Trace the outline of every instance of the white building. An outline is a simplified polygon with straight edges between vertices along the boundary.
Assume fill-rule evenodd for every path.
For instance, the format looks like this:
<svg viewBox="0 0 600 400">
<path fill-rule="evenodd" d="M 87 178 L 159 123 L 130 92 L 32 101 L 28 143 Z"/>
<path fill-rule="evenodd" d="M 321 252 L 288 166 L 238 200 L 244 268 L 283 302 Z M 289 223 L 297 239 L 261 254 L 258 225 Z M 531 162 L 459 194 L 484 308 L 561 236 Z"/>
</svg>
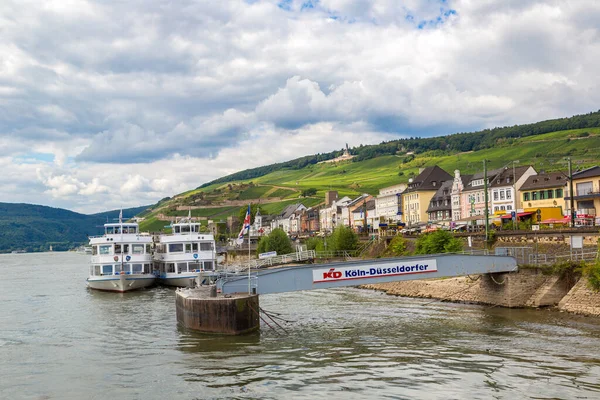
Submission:
<svg viewBox="0 0 600 400">
<path fill-rule="evenodd" d="M 293 233 L 292 230 L 293 228 L 297 234 L 300 225 L 299 222 L 299 216 L 297 217 L 295 216 L 297 211 L 300 211 L 308 209 L 304 205 L 299 203 L 289 205 L 279 214 L 275 216 L 271 222 L 271 231 L 277 228 L 281 229 L 285 232 L 289 234 Z"/>
<path fill-rule="evenodd" d="M 514 168 L 507 167 L 490 180 L 490 214 L 504 211 L 506 215 L 512 211 L 522 211 L 519 196 L 516 195 L 525 181 L 531 176 L 538 174 L 532 166 L 522 166 Z"/>
<path fill-rule="evenodd" d="M 379 219 L 379 223 L 376 224 L 374 229 L 378 229 L 380 223 L 384 224 L 397 223 L 401 221 L 402 209 L 402 198 L 401 193 L 407 188 L 406 184 L 400 184 L 380 189 L 375 201 L 375 217 Z"/>
</svg>

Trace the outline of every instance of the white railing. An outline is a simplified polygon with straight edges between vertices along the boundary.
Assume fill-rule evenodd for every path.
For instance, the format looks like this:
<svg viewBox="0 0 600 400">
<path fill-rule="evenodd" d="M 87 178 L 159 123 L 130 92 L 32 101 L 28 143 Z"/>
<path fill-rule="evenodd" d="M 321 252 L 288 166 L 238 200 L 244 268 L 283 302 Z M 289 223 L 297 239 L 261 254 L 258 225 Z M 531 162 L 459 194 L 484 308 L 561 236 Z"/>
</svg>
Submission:
<svg viewBox="0 0 600 400">
<path fill-rule="evenodd" d="M 303 261 L 308 261 L 316 258 L 316 254 L 314 250 L 310 250 L 306 251 L 303 251 L 261 259 L 257 259 L 251 260 L 240 265 L 237 265 L 230 268 L 226 268 L 227 270 L 239 272 L 246 270 L 247 271 L 249 267 L 253 269 L 261 268 L 270 266 Z"/>
</svg>

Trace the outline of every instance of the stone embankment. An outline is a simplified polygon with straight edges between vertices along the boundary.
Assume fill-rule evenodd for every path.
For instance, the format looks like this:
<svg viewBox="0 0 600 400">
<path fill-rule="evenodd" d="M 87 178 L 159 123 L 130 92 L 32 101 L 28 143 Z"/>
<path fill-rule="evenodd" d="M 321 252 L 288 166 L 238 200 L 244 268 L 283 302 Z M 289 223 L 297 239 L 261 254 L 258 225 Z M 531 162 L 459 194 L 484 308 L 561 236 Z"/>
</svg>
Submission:
<svg viewBox="0 0 600 400">
<path fill-rule="evenodd" d="M 515 308 L 556 306 L 560 310 L 585 315 L 600 316 L 600 292 L 595 292 L 589 289 L 587 279 L 568 276 L 561 277 L 543 274 L 541 270 L 527 268 L 517 272 L 431 280 L 424 280 L 397 282 L 382 284 L 366 285 L 362 288 L 383 291 L 391 295 L 422 298 L 432 298 L 444 301 L 475 303 Z"/>
</svg>

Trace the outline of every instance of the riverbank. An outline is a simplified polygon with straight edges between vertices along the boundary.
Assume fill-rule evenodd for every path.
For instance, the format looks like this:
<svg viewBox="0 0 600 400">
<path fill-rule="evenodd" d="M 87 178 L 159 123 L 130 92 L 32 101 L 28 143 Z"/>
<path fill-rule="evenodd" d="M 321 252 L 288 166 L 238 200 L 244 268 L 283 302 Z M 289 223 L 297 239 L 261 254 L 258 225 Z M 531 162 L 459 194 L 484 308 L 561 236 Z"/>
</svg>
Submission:
<svg viewBox="0 0 600 400">
<path fill-rule="evenodd" d="M 586 278 L 581 278 L 570 275 L 560 276 L 544 274 L 541 269 L 523 268 L 517 272 L 430 280 L 404 281 L 381 284 L 365 285 L 361 288 L 382 291 L 394 296 L 438 299 L 442 301 L 484 304 L 512 308 L 526 308 L 555 307 L 562 311 L 583 315 L 600 317 L 600 292 L 596 292 L 590 289 Z"/>
</svg>

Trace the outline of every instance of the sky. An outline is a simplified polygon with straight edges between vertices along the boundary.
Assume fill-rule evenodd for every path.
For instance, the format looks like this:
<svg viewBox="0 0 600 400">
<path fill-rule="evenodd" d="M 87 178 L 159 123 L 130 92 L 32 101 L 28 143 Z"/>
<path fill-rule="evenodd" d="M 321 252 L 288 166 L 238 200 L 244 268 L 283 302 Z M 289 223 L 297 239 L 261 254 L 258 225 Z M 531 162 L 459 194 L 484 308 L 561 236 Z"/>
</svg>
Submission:
<svg viewBox="0 0 600 400">
<path fill-rule="evenodd" d="M 21 202 L 47 205 L 87 213 L 150 204 L 233 172 L 323 152 L 406 137 L 426 137 L 543 120 L 597 111 L 600 103 L 600 3 L 596 0 L 561 1 L 543 0 L 243 0 L 213 1 L 185 0 L 1 0 L 0 11 L 0 202 Z"/>
</svg>

